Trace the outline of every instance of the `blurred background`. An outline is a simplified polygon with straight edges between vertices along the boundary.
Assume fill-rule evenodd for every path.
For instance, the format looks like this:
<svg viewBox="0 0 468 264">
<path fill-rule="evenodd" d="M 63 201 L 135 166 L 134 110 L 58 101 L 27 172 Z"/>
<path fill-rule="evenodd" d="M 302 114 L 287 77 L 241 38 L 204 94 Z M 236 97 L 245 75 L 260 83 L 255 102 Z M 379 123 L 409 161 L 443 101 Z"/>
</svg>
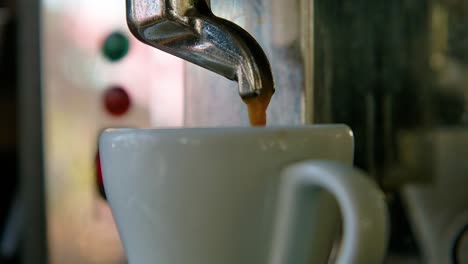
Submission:
<svg viewBox="0 0 468 264">
<path fill-rule="evenodd" d="M 364 0 L 349 1 L 341 0 L 211 0 L 211 6 L 215 14 L 233 21 L 249 31 L 261 44 L 271 61 L 277 88 L 268 113 L 270 125 L 293 125 L 317 123 L 346 123 L 353 129 L 356 140 L 355 164 L 376 180 L 387 195 L 392 224 L 388 263 L 468 263 L 468 129 L 468 2 L 464 0 L 400 0 L 386 1 Z M 0 0 L 0 155 L 1 159 L 0 208 L 0 263 L 127 263 L 102 186 L 97 145 L 99 133 L 107 127 L 133 127 L 248 126 L 246 110 L 237 93 L 237 84 L 140 43 L 128 31 L 125 18 L 125 0 Z"/>
<path fill-rule="evenodd" d="M 2 124 L 0 131 L 0 159 L 2 168 L 0 190 L 0 234 L 4 237 L 6 232 L 5 230 L 12 208 L 17 203 L 19 190 L 18 149 L 18 134 L 17 128 L 18 122 L 17 99 L 18 86 L 17 77 L 16 36 L 17 24 L 15 16 L 14 1 L 0 1 L 0 77 L 1 81 L 0 98 L 0 117 Z M 0 259 L 0 263 L 19 263 L 20 255 L 18 250 L 6 250 L 2 239 Z"/>
<path fill-rule="evenodd" d="M 1 115 L 3 122 L 0 136 L 3 178 L 0 188 L 0 263 L 60 263 L 125 263 L 125 257 L 103 189 L 97 146 L 99 133 L 107 127 L 126 127 L 145 128 L 155 126 L 181 126 L 183 119 L 183 66 L 180 60 L 140 43 L 128 32 L 125 16 L 125 1 L 60 0 L 26 1 L 21 3 L 14 1 L 2 1 L 0 14 L 1 50 Z M 25 174 L 29 177 L 40 177 L 42 182 L 30 188 L 41 189 L 36 197 L 27 197 L 26 201 L 32 200 L 35 207 L 45 209 L 44 214 L 28 211 L 20 200 L 20 183 L 30 184 L 29 180 L 22 181 L 20 176 Z M 45 232 L 26 231 L 28 223 Z M 27 222 L 28 214 L 38 219 Z M 19 157 L 20 148 L 28 156 Z M 19 61 L 25 61 L 26 66 L 22 68 Z M 26 91 L 20 89 L 22 85 L 27 86 Z M 18 120 L 26 115 L 24 123 Z M 19 142 L 22 135 L 26 138 L 23 142 Z M 28 236 L 26 244 L 20 243 Z M 24 84 L 17 79 L 26 79 Z M 22 259 L 23 254 L 31 255 Z M 18 167 L 32 168 L 22 170 Z"/>
</svg>

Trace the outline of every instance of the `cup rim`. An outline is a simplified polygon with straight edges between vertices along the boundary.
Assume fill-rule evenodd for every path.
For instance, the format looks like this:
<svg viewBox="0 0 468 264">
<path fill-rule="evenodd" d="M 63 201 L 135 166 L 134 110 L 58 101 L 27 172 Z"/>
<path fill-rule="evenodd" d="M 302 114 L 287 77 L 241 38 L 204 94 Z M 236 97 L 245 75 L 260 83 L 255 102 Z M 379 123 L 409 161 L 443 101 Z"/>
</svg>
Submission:
<svg viewBox="0 0 468 264">
<path fill-rule="evenodd" d="M 116 128 L 107 128 L 101 131 L 101 135 L 106 134 L 123 134 L 132 133 L 130 134 L 141 133 L 147 134 L 150 133 L 181 133 L 185 132 L 190 133 L 206 133 L 213 132 L 220 133 L 218 132 L 231 133 L 243 133 L 254 132 L 258 133 L 265 132 L 279 132 L 287 130 L 290 131 L 300 131 L 314 129 L 324 130 L 333 129 L 341 129 L 348 130 L 352 135 L 352 129 L 346 124 L 335 123 L 333 124 L 322 124 L 300 125 L 278 125 L 262 127 L 236 126 L 210 127 L 172 127 L 150 128 L 126 128 L 122 127 Z"/>
<path fill-rule="evenodd" d="M 317 125 L 283 126 L 255 127 L 215 127 L 205 128 L 199 127 L 177 128 L 148 128 L 144 129 L 126 128 L 109 128 L 100 133 L 99 138 L 99 146 L 107 145 L 112 142 L 113 143 L 133 142 L 132 144 L 142 139 L 139 144 L 145 144 L 142 142 L 160 142 L 157 144 L 173 142 L 189 142 L 202 140 L 205 142 L 221 142 L 224 140 L 232 140 L 243 137 L 248 138 L 255 138 L 265 140 L 288 140 L 297 136 L 303 137 L 311 133 L 325 135 L 333 135 L 337 138 L 344 136 L 354 142 L 354 135 L 349 126 L 342 124 L 321 124 Z"/>
</svg>

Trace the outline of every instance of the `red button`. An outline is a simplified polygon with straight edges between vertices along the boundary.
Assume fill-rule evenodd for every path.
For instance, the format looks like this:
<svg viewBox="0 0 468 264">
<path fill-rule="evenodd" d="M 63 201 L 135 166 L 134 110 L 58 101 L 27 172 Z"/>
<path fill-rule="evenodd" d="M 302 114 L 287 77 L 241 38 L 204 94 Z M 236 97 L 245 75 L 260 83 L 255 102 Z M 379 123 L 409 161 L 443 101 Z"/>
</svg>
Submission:
<svg viewBox="0 0 468 264">
<path fill-rule="evenodd" d="M 105 109 L 112 115 L 117 116 L 121 116 L 126 113 L 127 113 L 129 109 L 131 104 L 129 95 L 128 94 L 122 87 L 118 86 L 113 86 L 106 91 L 104 95 L 104 101 Z"/>
</svg>

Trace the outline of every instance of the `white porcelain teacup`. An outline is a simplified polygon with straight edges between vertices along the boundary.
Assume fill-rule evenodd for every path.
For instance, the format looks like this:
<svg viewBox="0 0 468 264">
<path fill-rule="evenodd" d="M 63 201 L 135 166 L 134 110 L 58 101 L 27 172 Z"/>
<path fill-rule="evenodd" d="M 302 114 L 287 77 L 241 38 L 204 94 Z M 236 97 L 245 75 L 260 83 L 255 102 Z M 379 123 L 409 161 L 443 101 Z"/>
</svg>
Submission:
<svg viewBox="0 0 468 264">
<path fill-rule="evenodd" d="M 145 130 L 131 129 L 106 130 L 100 137 L 100 148 L 106 192 L 130 263 L 139 264 L 155 263 L 160 264 L 293 264 L 326 263 L 338 228 L 341 211 L 344 227 L 343 239 L 337 261 L 342 264 L 382 263 L 385 254 L 388 234 L 387 211 L 382 193 L 373 182 L 360 172 L 352 167 L 353 155 L 353 137 L 350 129 L 342 125 L 251 128 L 203 128 Z"/>
</svg>

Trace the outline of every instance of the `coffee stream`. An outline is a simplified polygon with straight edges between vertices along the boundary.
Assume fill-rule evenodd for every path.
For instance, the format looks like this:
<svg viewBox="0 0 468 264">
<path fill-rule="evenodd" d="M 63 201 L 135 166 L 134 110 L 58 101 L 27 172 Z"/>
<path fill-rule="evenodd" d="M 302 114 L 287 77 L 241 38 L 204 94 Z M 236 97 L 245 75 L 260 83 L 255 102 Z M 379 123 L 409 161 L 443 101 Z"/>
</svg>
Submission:
<svg viewBox="0 0 468 264">
<path fill-rule="evenodd" d="M 266 126 L 267 116 L 266 112 L 271 99 L 273 93 L 267 92 L 255 97 L 242 99 L 247 106 L 249 117 L 250 123 L 252 127 L 261 127 Z"/>
</svg>

